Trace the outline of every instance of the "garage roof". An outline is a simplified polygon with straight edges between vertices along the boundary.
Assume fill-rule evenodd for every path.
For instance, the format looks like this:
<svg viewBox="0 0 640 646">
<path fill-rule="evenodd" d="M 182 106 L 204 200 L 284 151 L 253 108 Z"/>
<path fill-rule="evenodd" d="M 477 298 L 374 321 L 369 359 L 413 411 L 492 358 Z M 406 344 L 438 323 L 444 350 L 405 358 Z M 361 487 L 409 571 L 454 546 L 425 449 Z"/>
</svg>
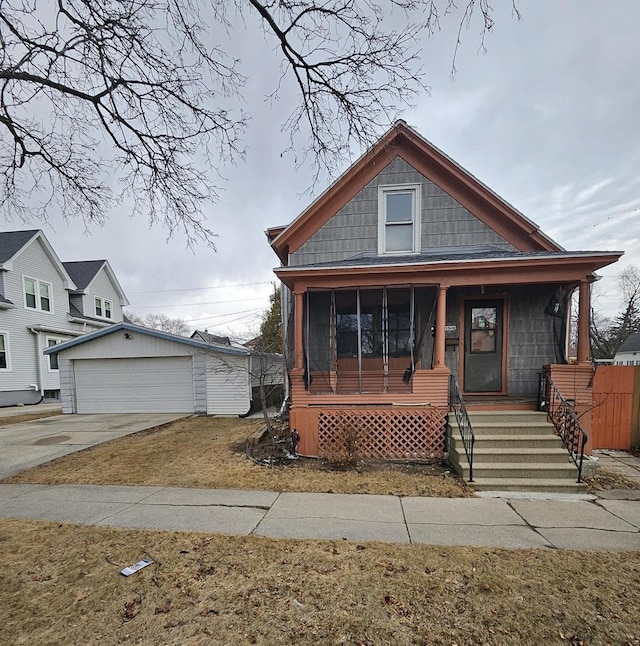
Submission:
<svg viewBox="0 0 640 646">
<path fill-rule="evenodd" d="M 222 354 L 245 356 L 250 354 L 250 350 L 223 345 L 205 343 L 188 338 L 152 329 L 134 325 L 122 322 L 82 336 L 78 338 L 53 346 L 44 350 L 44 354 L 57 354 L 71 348 L 120 331 L 132 334 L 141 334 L 166 340 Z"/>
</svg>

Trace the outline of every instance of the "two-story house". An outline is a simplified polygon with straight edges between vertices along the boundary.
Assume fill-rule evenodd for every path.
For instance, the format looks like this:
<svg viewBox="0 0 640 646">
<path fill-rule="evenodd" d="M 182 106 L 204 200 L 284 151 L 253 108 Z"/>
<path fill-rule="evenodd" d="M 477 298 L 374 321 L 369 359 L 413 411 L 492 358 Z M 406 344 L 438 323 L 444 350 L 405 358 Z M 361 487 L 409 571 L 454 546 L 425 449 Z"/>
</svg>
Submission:
<svg viewBox="0 0 640 646">
<path fill-rule="evenodd" d="M 58 399 L 60 386 L 56 355 L 43 356 L 44 349 L 122 320 L 122 307 L 129 303 L 108 261 L 100 260 L 62 263 L 41 230 L 21 231 L 0 232 L 0 406 L 37 403 L 43 398 Z"/>
<path fill-rule="evenodd" d="M 357 434 L 362 455 L 370 457 L 430 458 L 448 454 L 447 422 L 452 390 L 470 406 L 511 410 L 536 407 L 542 368 L 579 412 L 585 428 L 589 423 L 591 370 L 589 336 L 590 286 L 598 269 L 616 261 L 622 252 L 564 250 L 535 224 L 400 120 L 294 221 L 267 231 L 270 244 L 282 263 L 275 271 L 284 285 L 283 306 L 290 391 L 290 423 L 300 431 L 300 453 L 312 456 L 329 456 Z M 566 354 L 571 293 L 579 291 L 577 364 L 569 365 Z"/>
</svg>

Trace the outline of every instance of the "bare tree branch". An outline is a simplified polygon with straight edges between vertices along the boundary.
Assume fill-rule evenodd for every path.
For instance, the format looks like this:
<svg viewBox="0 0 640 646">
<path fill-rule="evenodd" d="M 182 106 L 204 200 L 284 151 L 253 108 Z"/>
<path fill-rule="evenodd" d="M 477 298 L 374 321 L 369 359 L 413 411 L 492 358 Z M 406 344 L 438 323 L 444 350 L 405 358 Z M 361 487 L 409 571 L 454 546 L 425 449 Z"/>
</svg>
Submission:
<svg viewBox="0 0 640 646">
<path fill-rule="evenodd" d="M 217 198 L 215 178 L 224 166 L 243 158 L 242 138 L 247 118 L 238 107 L 245 80 L 227 47 L 209 44 L 226 32 L 229 39 L 245 13 L 257 18 L 267 40 L 274 43 L 281 64 L 279 81 L 269 97 L 276 100 L 284 83 L 293 83 L 298 99 L 282 124 L 299 164 L 310 158 L 317 169 L 335 170 L 355 146 L 369 145 L 400 113 L 403 107 L 427 90 L 420 62 L 420 38 L 439 30 L 444 17 L 459 11 L 453 0 L 391 0 L 384 4 L 371 0 L 55 0 L 1 0 L 0 9 L 0 206 L 7 219 L 45 219 L 52 211 L 84 220 L 85 226 L 104 222 L 109 212 L 126 197 L 133 200 L 134 213 L 146 213 L 151 223 L 164 225 L 170 235 L 181 231 L 190 243 L 202 238 L 211 244 L 214 236 L 203 216 L 203 208 Z M 482 20 L 481 45 L 494 24 L 489 0 L 464 0 L 452 69 L 463 29 L 478 14 Z M 404 19 L 398 29 L 390 19 L 399 13 Z"/>
</svg>

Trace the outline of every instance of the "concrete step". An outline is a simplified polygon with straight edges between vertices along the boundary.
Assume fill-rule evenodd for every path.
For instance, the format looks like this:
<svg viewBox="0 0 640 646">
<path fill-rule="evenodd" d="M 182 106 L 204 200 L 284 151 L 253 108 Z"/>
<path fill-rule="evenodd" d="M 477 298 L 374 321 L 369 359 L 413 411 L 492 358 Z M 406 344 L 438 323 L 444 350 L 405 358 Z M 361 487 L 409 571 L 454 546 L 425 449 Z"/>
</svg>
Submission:
<svg viewBox="0 0 640 646">
<path fill-rule="evenodd" d="M 521 448 L 563 448 L 562 443 L 559 437 L 555 435 L 535 434 L 516 434 L 512 435 L 500 434 L 495 435 L 482 435 L 476 436 L 474 448 L 509 448 L 515 451 Z M 451 438 L 451 447 L 463 447 L 462 439 L 454 434 Z"/>
<path fill-rule="evenodd" d="M 540 422 L 548 420 L 546 412 L 530 411 L 472 411 L 468 413 L 472 423 L 475 421 L 480 422 L 486 421 L 495 422 L 516 423 L 525 422 Z"/>
<path fill-rule="evenodd" d="M 480 447 L 476 444 L 473 455 L 474 461 L 474 465 L 478 465 L 482 463 L 496 463 L 519 464 L 533 463 L 556 464 L 570 464 L 568 453 L 564 448 L 525 448 L 517 447 L 517 449 L 507 448 L 484 448 Z M 451 450 L 452 459 L 457 459 L 461 461 L 466 458 L 464 447 L 460 447 L 460 451 L 457 447 Z"/>
<path fill-rule="evenodd" d="M 486 434 L 514 434 L 518 433 L 535 434 L 554 434 L 554 426 L 545 422 L 521 422 L 517 423 L 507 422 L 472 422 L 472 426 L 475 436 Z M 458 429 L 455 425 L 452 429 Z"/>
<path fill-rule="evenodd" d="M 503 478 L 530 479 L 534 478 L 543 479 L 547 478 L 577 480 L 577 468 L 572 463 L 558 464 L 553 463 L 549 464 L 543 463 L 526 463 L 518 464 L 494 462 L 474 463 L 474 478 Z M 468 480 L 468 466 L 465 460 L 460 463 L 463 478 Z"/>
<path fill-rule="evenodd" d="M 568 480 L 549 478 L 543 479 L 537 478 L 533 479 L 523 478 L 490 478 L 474 477 L 474 481 L 472 484 L 476 489 L 486 491 L 507 491 L 530 492 L 559 493 L 587 493 L 586 484 Z"/>
</svg>

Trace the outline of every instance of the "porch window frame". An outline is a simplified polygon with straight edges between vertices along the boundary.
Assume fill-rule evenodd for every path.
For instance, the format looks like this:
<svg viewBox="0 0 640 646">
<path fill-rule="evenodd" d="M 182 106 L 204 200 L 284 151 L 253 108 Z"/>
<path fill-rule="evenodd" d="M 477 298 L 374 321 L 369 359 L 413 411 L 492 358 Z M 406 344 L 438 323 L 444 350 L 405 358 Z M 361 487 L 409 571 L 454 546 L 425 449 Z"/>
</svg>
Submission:
<svg viewBox="0 0 640 646">
<path fill-rule="evenodd" d="M 378 186 L 378 254 L 395 256 L 420 253 L 421 249 L 421 183 L 408 183 L 406 184 L 382 185 Z M 396 193 L 412 193 L 412 206 L 411 221 L 401 222 L 387 222 L 387 196 Z M 387 227 L 407 226 L 410 223 L 412 227 L 412 249 L 394 250 L 387 250 Z"/>
</svg>

